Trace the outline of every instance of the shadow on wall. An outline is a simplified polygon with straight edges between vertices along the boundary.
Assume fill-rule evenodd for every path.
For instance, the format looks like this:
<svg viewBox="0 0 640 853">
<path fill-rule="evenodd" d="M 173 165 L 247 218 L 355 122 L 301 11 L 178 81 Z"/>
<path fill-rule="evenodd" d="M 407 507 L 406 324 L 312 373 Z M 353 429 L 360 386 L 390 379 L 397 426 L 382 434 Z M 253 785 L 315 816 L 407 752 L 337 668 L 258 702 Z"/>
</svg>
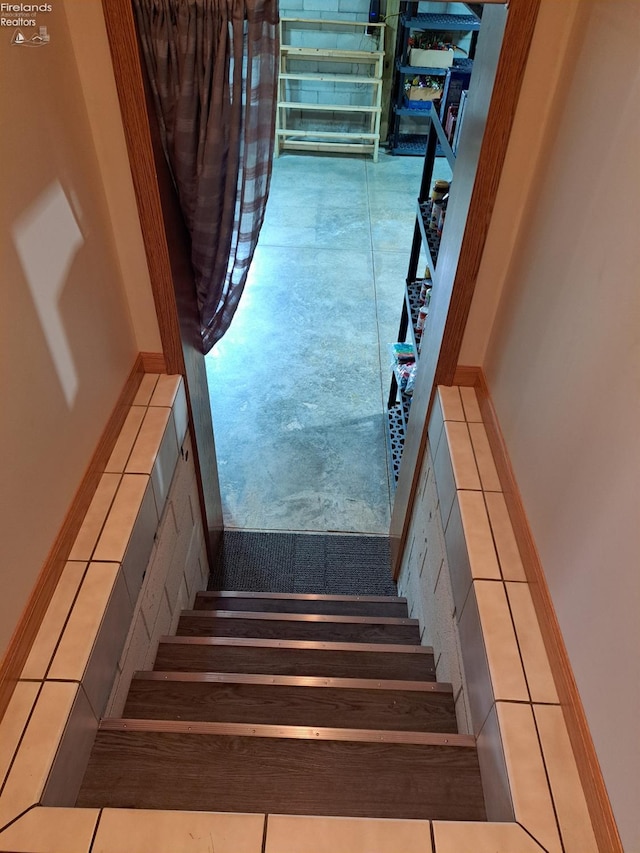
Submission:
<svg viewBox="0 0 640 853">
<path fill-rule="evenodd" d="M 15 222 L 11 230 L 14 243 L 49 351 L 69 409 L 73 408 L 79 385 L 78 373 L 59 307 L 62 294 L 73 262 L 84 240 L 81 224 L 81 212 L 73 207 L 59 182 L 55 181 L 33 202 Z"/>
</svg>

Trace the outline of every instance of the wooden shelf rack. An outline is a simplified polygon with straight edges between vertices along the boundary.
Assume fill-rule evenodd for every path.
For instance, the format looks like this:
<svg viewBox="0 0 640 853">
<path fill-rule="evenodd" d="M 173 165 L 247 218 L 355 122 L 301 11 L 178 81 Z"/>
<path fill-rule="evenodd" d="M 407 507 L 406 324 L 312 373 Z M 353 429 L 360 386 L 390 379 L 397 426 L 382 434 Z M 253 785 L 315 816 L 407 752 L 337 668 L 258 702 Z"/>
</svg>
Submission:
<svg viewBox="0 0 640 853">
<path fill-rule="evenodd" d="M 280 58 L 276 134 L 276 156 L 286 149 L 348 153 L 370 153 L 377 162 L 379 148 L 382 90 L 384 24 L 359 21 L 297 18 L 283 17 L 280 21 Z M 345 86 L 367 87 L 369 94 L 366 104 L 346 103 L 335 95 Z M 348 116 L 365 118 L 360 127 L 355 127 L 332 129 L 322 125 L 322 118 L 327 118 L 329 114 L 339 114 L 348 120 Z M 360 49 L 320 46 L 335 34 L 338 45 L 341 36 L 358 34 L 360 30 L 365 47 Z M 304 99 L 304 88 L 294 96 L 292 83 L 327 83 L 326 92 L 318 89 L 318 100 Z M 304 127 L 296 126 L 291 113 L 308 113 L 308 119 L 318 113 L 318 127 L 308 126 L 314 122 L 306 121 Z M 309 46 L 287 43 L 293 29 L 308 33 Z M 316 36 L 319 46 L 312 45 Z M 337 64 L 335 71 L 328 63 Z M 368 69 L 370 73 L 363 73 L 363 67 Z M 353 71 L 344 70 L 348 65 Z"/>
</svg>

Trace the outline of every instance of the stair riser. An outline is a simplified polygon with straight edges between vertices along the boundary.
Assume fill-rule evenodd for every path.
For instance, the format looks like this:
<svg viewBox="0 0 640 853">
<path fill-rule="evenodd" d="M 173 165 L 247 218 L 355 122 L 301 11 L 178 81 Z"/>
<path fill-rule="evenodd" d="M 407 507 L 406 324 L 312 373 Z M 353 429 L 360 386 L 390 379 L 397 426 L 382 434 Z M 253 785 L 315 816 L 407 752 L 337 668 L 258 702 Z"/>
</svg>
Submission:
<svg viewBox="0 0 640 853">
<path fill-rule="evenodd" d="M 144 719 L 190 720 L 283 725 L 331 727 L 339 721 L 340 726 L 352 728 L 455 733 L 457 729 L 452 693 L 431 693 L 411 691 L 350 689 L 319 687 L 293 687 L 268 685 L 143 681 L 133 680 L 123 716 Z"/>
<path fill-rule="evenodd" d="M 77 804 L 84 807 L 93 806 L 306 814 L 448 820 L 485 820 L 477 757 L 474 748 L 372 743 L 156 733 L 100 731 Z"/>
<path fill-rule="evenodd" d="M 208 672 L 212 671 L 300 676 L 312 676 L 435 681 L 434 655 L 368 651 L 332 651 L 321 649 L 297 649 L 176 644 L 161 642 L 159 646 L 154 669 L 163 671 Z"/>
<path fill-rule="evenodd" d="M 180 618 L 177 632 L 178 636 L 201 636 L 248 637 L 270 639 L 289 639 L 321 641 L 374 643 L 393 643 L 419 645 L 420 641 L 419 628 L 414 625 L 379 624 L 290 621 L 231 618 L 217 618 L 199 614 L 197 611 L 186 611 Z"/>
<path fill-rule="evenodd" d="M 299 613 L 326 615 L 383 616 L 402 618 L 408 618 L 407 603 L 392 600 L 385 602 L 372 602 L 355 600 L 349 601 L 330 601 L 319 599 L 300 600 L 283 598 L 274 599 L 238 598 L 217 597 L 213 598 L 197 595 L 194 605 L 195 610 L 241 610 L 254 612 Z"/>
</svg>

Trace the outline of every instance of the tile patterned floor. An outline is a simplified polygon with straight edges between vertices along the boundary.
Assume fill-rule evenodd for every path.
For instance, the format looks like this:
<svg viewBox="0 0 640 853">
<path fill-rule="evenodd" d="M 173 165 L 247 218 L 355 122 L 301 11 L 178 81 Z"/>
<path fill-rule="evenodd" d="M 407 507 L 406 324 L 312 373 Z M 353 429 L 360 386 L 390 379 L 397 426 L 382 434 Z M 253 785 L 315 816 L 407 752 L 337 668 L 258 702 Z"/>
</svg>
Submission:
<svg viewBox="0 0 640 853">
<path fill-rule="evenodd" d="M 387 343 L 396 340 L 423 159 L 382 154 L 378 163 L 360 157 L 284 154 L 275 161 L 267 213 L 243 298 L 228 333 L 206 358 L 225 521 L 227 528 L 387 534 L 391 503 L 384 414 L 388 390 Z"/>
</svg>

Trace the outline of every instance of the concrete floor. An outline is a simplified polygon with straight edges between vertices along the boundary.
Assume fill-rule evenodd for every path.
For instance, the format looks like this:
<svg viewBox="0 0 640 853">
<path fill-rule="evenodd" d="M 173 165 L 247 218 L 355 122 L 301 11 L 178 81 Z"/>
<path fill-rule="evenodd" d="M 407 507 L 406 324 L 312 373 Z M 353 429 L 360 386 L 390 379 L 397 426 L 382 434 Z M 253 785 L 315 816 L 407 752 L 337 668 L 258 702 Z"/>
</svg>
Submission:
<svg viewBox="0 0 640 853">
<path fill-rule="evenodd" d="M 387 342 L 396 341 L 423 158 L 390 156 L 382 152 L 378 163 L 358 157 L 285 154 L 275 160 L 267 213 L 242 300 L 228 332 L 206 358 L 225 522 L 228 528 L 301 531 L 339 531 L 378 534 L 388 533 L 392 497 L 387 452 L 385 408 L 389 385 Z"/>
</svg>

